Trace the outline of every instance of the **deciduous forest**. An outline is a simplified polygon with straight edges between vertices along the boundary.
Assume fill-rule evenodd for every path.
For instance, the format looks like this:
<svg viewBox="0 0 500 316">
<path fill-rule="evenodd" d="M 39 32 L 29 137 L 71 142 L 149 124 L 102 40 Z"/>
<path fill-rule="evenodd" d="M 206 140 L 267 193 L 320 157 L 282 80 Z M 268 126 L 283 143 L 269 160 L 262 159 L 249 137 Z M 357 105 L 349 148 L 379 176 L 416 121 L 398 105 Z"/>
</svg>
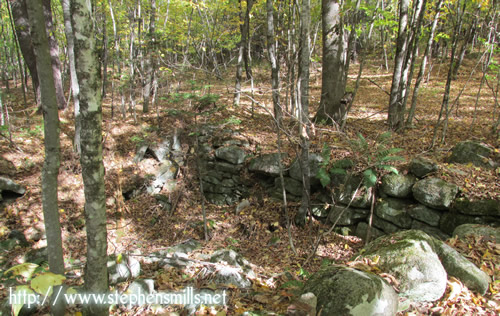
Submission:
<svg viewBox="0 0 500 316">
<path fill-rule="evenodd" d="M 498 315 L 500 311 L 500 46 L 500 3 L 496 0 L 23 0 L 0 0 L 0 315 Z"/>
</svg>

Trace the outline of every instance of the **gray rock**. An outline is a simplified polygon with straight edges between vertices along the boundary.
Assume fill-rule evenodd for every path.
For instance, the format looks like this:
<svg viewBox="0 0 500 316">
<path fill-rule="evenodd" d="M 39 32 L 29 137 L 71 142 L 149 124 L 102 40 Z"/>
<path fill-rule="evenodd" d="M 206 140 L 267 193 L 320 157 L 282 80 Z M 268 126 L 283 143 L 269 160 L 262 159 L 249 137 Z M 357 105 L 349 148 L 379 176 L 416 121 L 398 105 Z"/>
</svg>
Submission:
<svg viewBox="0 0 500 316">
<path fill-rule="evenodd" d="M 411 225 L 411 229 L 420 230 L 437 239 L 441 240 L 445 240 L 449 238 L 451 236 L 441 231 L 439 228 L 431 226 L 417 220 L 414 220 Z"/>
<path fill-rule="evenodd" d="M 218 148 L 215 152 L 215 156 L 220 159 L 228 162 L 235 165 L 241 164 L 245 161 L 246 154 L 244 150 L 236 146 L 229 146 L 227 147 L 222 147 Z"/>
<path fill-rule="evenodd" d="M 468 236 L 481 237 L 492 240 L 498 243 L 500 242 L 500 228 L 483 225 L 475 224 L 464 224 L 455 228 L 451 236 L 458 236 L 458 238 L 463 240 Z"/>
<path fill-rule="evenodd" d="M 369 226 L 366 222 L 361 222 L 357 224 L 356 229 L 354 234 L 359 237 L 365 239 L 367 235 L 367 233 Z M 375 239 L 384 235 L 385 235 L 384 232 L 374 227 L 370 227 L 371 235 L 371 240 Z"/>
<path fill-rule="evenodd" d="M 321 163 L 323 162 L 323 158 L 319 155 L 314 153 L 310 153 L 309 156 L 310 179 L 311 186 L 315 186 L 320 184 L 319 180 L 316 176 L 320 167 Z M 302 182 L 302 172 L 298 158 L 290 165 L 289 172 L 290 177 L 294 179 Z"/>
<path fill-rule="evenodd" d="M 427 207 L 419 204 L 420 205 L 415 205 L 408 208 L 407 212 L 411 217 L 432 226 L 438 227 L 440 219 L 442 214 L 440 211 L 434 210 Z"/>
<path fill-rule="evenodd" d="M 323 268 L 311 276 L 305 285 L 303 292 L 312 292 L 317 298 L 317 310 L 320 310 L 322 315 L 354 315 L 363 316 L 374 315 L 383 316 L 396 314 L 398 307 L 398 296 L 391 286 L 390 286 L 381 278 L 374 274 L 357 270 L 352 268 L 334 265 Z"/>
<path fill-rule="evenodd" d="M 484 295 L 488 289 L 491 282 L 490 277 L 476 266 L 455 250 L 443 242 L 435 240 L 434 245 L 435 243 L 435 249 L 441 261 L 449 276 L 456 277 L 470 289 Z"/>
<path fill-rule="evenodd" d="M 125 292 L 128 294 L 132 294 L 138 296 L 142 294 L 143 295 L 153 294 L 157 292 L 155 291 L 154 286 L 154 280 L 152 279 L 137 279 L 132 282 L 128 287 L 127 291 Z"/>
<path fill-rule="evenodd" d="M 406 198 L 410 196 L 412 192 L 412 188 L 416 181 L 416 179 L 413 175 L 409 175 L 397 174 L 392 173 L 384 176 L 381 181 L 381 187 L 383 192 L 388 195 L 393 197 L 402 198 Z"/>
<path fill-rule="evenodd" d="M 141 267 L 139 261 L 132 257 L 124 254 L 119 256 L 113 255 L 109 256 L 107 264 L 108 270 L 108 276 L 110 285 L 114 285 L 125 281 L 129 279 L 134 279 L 139 276 L 141 271 Z"/>
<path fill-rule="evenodd" d="M 421 231 L 415 230 L 408 230 L 395 233 L 391 235 L 381 237 L 373 241 L 366 246 L 365 251 L 362 256 L 373 259 L 379 256 L 379 262 L 378 266 L 382 271 L 392 274 L 400 283 L 400 296 L 405 297 L 417 302 L 426 301 L 435 301 L 441 298 L 445 291 L 447 282 L 447 275 L 445 270 L 433 248 L 435 239 Z"/>
<path fill-rule="evenodd" d="M 165 140 L 158 144 L 153 145 L 149 146 L 149 148 L 152 152 L 156 159 L 160 162 L 164 161 L 167 157 L 168 153 L 169 155 L 171 143 L 169 139 L 165 139 Z"/>
<path fill-rule="evenodd" d="M 0 192 L 5 191 L 9 191 L 18 194 L 22 195 L 26 193 L 26 189 L 22 186 L 10 179 L 5 177 L 0 176 Z"/>
<path fill-rule="evenodd" d="M 333 224 L 335 222 L 339 225 L 344 226 L 353 225 L 365 219 L 369 215 L 369 210 L 364 209 L 350 208 L 345 208 L 347 206 L 337 205 L 332 207 L 328 217 L 329 222 Z"/>
<path fill-rule="evenodd" d="M 492 150 L 488 147 L 482 144 L 476 142 L 470 141 L 464 141 L 456 144 L 452 149 L 452 153 L 448 160 L 451 163 L 459 163 L 464 164 L 471 163 L 479 167 L 493 167 L 489 162 L 489 157 Z"/>
<path fill-rule="evenodd" d="M 410 202 L 403 200 L 391 198 L 386 198 L 377 203 L 375 209 L 375 214 L 379 217 L 396 225 L 401 228 L 411 228 L 412 219 L 406 210 L 410 207 Z"/>
<path fill-rule="evenodd" d="M 229 173 L 232 174 L 236 174 L 238 175 L 243 167 L 242 165 L 236 165 L 219 161 L 218 160 L 215 164 L 215 170 L 219 172 Z"/>
<path fill-rule="evenodd" d="M 284 177 L 285 189 L 287 192 L 293 195 L 297 196 L 301 196 L 302 194 L 302 182 L 296 180 L 292 178 L 286 177 Z M 275 179 L 275 186 L 278 190 L 280 192 L 282 191 L 281 180 L 279 177 Z"/>
<path fill-rule="evenodd" d="M 401 228 L 387 221 L 386 221 L 375 215 L 374 215 L 372 219 L 372 223 L 374 227 L 378 228 L 384 232 L 384 233 L 389 234 L 397 232 L 401 230 Z"/>
<path fill-rule="evenodd" d="M 438 165 L 434 162 L 428 159 L 421 157 L 415 157 L 410 163 L 409 168 L 410 172 L 417 176 L 417 177 L 421 178 L 427 175 L 432 172 L 437 171 L 438 167 Z"/>
<path fill-rule="evenodd" d="M 170 160 L 165 160 L 155 173 L 154 179 L 147 189 L 148 193 L 153 194 L 158 194 L 162 190 L 164 186 L 167 182 L 176 178 L 179 170 L 178 164 Z"/>
<path fill-rule="evenodd" d="M 137 147 L 137 151 L 135 156 L 133 160 L 135 162 L 133 163 L 138 163 L 143 160 L 147 150 L 148 150 L 149 146 L 148 144 L 139 144 Z"/>
<path fill-rule="evenodd" d="M 500 200 L 489 199 L 474 201 L 470 201 L 465 198 L 457 198 L 452 205 L 452 209 L 466 215 L 478 216 L 495 216 L 500 217 Z"/>
<path fill-rule="evenodd" d="M 455 229 L 457 227 L 464 224 L 480 224 L 499 225 L 499 219 L 495 217 L 481 216 L 469 216 L 454 212 L 445 212 L 442 216 L 440 222 L 439 228 L 444 232 L 451 235 Z"/>
<path fill-rule="evenodd" d="M 251 283 L 250 279 L 256 277 L 255 273 L 252 269 L 251 265 L 244 257 L 232 250 L 222 249 L 210 255 L 209 260 L 211 262 L 218 263 L 217 265 L 209 267 L 207 270 L 207 275 L 211 274 L 214 278 L 214 282 L 221 285 L 232 285 L 241 288 L 247 288 L 251 287 Z"/>
<path fill-rule="evenodd" d="M 17 172 L 16 167 L 13 162 L 10 161 L 10 160 L 3 158 L 5 157 L 0 156 L 0 174 L 3 174 L 8 176 L 13 177 L 15 176 Z"/>
<path fill-rule="evenodd" d="M 266 175 L 274 177 L 279 176 L 279 160 L 287 157 L 287 153 L 282 153 L 281 156 L 277 153 L 272 153 L 270 154 L 264 154 L 255 158 L 250 161 L 249 167 L 249 171 Z"/>
<path fill-rule="evenodd" d="M 458 192 L 458 187 L 454 184 L 449 183 L 441 179 L 437 178 L 427 178 L 417 182 L 413 187 L 412 191 L 414 196 L 416 200 L 423 204 L 432 208 L 445 210 L 449 208 L 455 197 Z"/>
<path fill-rule="evenodd" d="M 354 175 L 348 175 L 342 176 L 334 177 L 334 186 L 333 193 L 336 200 L 341 203 L 347 205 L 357 208 L 369 208 L 371 204 L 372 195 L 371 191 L 364 186 L 362 177 Z M 356 191 L 356 195 L 353 199 L 353 196 Z"/>
</svg>

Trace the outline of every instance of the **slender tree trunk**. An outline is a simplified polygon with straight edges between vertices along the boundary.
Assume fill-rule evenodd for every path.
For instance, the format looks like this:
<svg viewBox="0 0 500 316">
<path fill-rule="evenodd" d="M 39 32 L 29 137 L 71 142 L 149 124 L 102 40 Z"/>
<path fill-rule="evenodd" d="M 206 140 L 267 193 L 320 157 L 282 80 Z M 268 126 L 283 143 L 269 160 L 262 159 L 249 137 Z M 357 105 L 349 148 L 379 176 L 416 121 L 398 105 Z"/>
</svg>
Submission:
<svg viewBox="0 0 500 316">
<path fill-rule="evenodd" d="M 61 65 L 59 57 L 59 47 L 56 39 L 54 35 L 55 33 L 55 28 L 53 24 L 52 17 L 51 0 L 42 0 L 44 10 L 45 20 L 46 26 L 45 26 L 47 34 L 49 41 L 50 52 L 52 64 L 52 68 L 56 93 L 57 100 L 59 109 L 64 109 L 67 105 L 66 100 L 64 94 L 61 72 Z M 26 0 L 29 1 L 34 1 L 32 0 Z"/>
<path fill-rule="evenodd" d="M 407 127 L 408 126 L 412 125 L 413 118 L 414 118 L 418 96 L 419 89 L 420 85 L 425 73 L 427 62 L 430 57 L 430 51 L 434 39 L 434 35 L 436 31 L 440 13 L 441 8 L 443 1 L 439 0 L 436 6 L 436 11 L 426 47 L 421 63 L 419 71 L 414 88 L 413 93 L 411 105 L 408 115 L 406 123 Z"/>
<path fill-rule="evenodd" d="M 396 50 L 395 63 L 391 88 L 389 106 L 388 119 L 389 129 L 396 130 L 402 127 L 404 113 L 401 113 L 401 108 L 402 102 L 400 90 L 402 76 L 403 76 L 404 67 L 407 51 L 407 35 L 408 13 L 409 0 L 401 0 L 399 4 L 400 8 L 398 36 Z"/>
<path fill-rule="evenodd" d="M 144 91 L 143 112 L 145 113 L 149 112 L 149 107 L 152 89 L 152 83 L 154 79 L 155 65 L 155 53 L 156 41 L 155 37 L 156 27 L 156 0 L 151 0 L 149 33 L 148 42 L 146 45 L 147 49 L 146 54 L 146 76 L 145 80 Z"/>
<path fill-rule="evenodd" d="M 51 56 L 49 50 L 49 44 L 45 28 L 45 21 L 42 4 L 37 1 L 30 1 L 26 3 L 27 5 L 27 10 L 31 26 L 31 37 L 37 62 L 36 63 L 38 73 L 44 74 L 44 78 L 39 78 L 39 84 L 41 91 L 41 102 L 44 121 L 44 134 L 45 158 L 42 173 L 42 199 L 45 229 L 46 230 L 49 267 L 51 272 L 57 274 L 65 274 L 61 233 L 59 218 L 58 197 L 58 179 L 60 159 L 59 119 L 58 114 L 56 92 L 51 64 Z M 64 315 L 64 303 L 62 300 L 52 308 L 52 313 L 56 315 Z"/>
<path fill-rule="evenodd" d="M 310 0 L 302 0 L 301 13 L 299 63 L 298 86 L 299 98 L 299 122 L 300 120 L 299 131 L 301 148 L 300 163 L 302 171 L 303 188 L 301 205 L 295 220 L 296 225 L 303 226 L 310 208 L 310 185 L 309 150 L 309 131 L 310 127 L 309 122 L 309 76 L 310 54 L 310 45 L 309 38 L 311 17 L 310 12 Z"/>
<path fill-rule="evenodd" d="M 26 4 L 26 0 L 19 0 L 15 1 L 9 1 L 14 22 L 19 45 L 25 62 L 29 70 L 31 77 L 36 101 L 39 107 L 41 104 L 41 98 L 35 54 L 30 33 L 30 27 Z"/>
<path fill-rule="evenodd" d="M 449 105 L 449 93 L 450 93 L 453 70 L 455 64 L 456 48 L 457 48 L 458 36 L 462 27 L 463 18 L 465 10 L 467 4 L 467 0 L 463 0 L 463 8 L 464 9 L 460 10 L 460 3 L 457 4 L 457 9 L 455 30 L 453 34 L 452 41 L 452 47 L 450 61 L 445 89 L 443 95 L 443 99 L 440 112 L 436 123 L 434 127 L 433 136 L 431 147 L 435 147 L 434 146 L 436 142 L 439 125 L 441 125 L 441 119 L 445 116 L 443 124 L 444 124 L 442 134 L 441 142 L 444 143 L 446 135 L 447 124 L 449 113 L 448 109 Z"/>
<path fill-rule="evenodd" d="M 100 89 L 99 66 L 96 49 L 96 43 L 94 25 L 92 21 L 90 1 L 86 0 L 72 0 L 71 4 L 72 22 L 75 38 L 75 48 L 76 70 L 80 87 L 80 104 L 82 129 L 81 138 L 82 149 L 81 160 L 85 199 L 85 215 L 87 238 L 87 262 L 85 272 L 85 288 L 88 293 L 104 293 L 108 291 L 107 254 L 107 239 L 104 179 L 104 171 L 102 151 L 102 113 Z M 108 315 L 108 305 L 88 305 L 83 307 L 85 315 Z"/>
<path fill-rule="evenodd" d="M 271 71 L 272 93 L 273 104 L 274 114 L 276 119 L 278 123 L 278 129 L 280 128 L 280 124 L 282 117 L 282 111 L 280 103 L 279 86 L 279 65 L 277 61 L 276 52 L 274 33 L 274 9 L 272 0 L 267 0 L 266 4 L 267 14 L 267 41 L 270 64 L 271 64 Z"/>
<path fill-rule="evenodd" d="M 74 48 L 74 35 L 72 26 L 71 21 L 70 4 L 70 0 L 61 0 L 62 7 L 64 20 L 68 54 L 70 74 L 71 84 L 71 90 L 73 97 L 74 108 L 75 130 L 74 142 L 73 146 L 76 153 L 81 154 L 80 134 L 81 132 L 80 114 L 79 95 L 79 86 L 76 71 Z"/>
<path fill-rule="evenodd" d="M 27 108 L 27 102 L 26 93 L 27 91 L 26 86 L 26 82 L 23 70 L 23 66 L 22 61 L 20 54 L 20 49 L 15 27 L 9 2 L 6 0 L 6 6 L 9 14 L 9 18 L 13 36 L 16 47 L 16 52 L 17 56 L 20 75 L 21 79 L 22 87 L 23 99 L 25 108 Z"/>
<path fill-rule="evenodd" d="M 247 14 L 249 15 L 249 13 L 253 4 L 253 0 L 248 0 L 246 10 L 245 17 L 241 17 L 241 0 L 240 1 L 240 20 L 242 20 L 242 24 L 240 26 L 241 40 L 240 38 L 237 64 L 236 77 L 234 98 L 233 99 L 233 103 L 235 106 L 239 106 L 241 94 L 241 86 L 242 78 L 243 66 L 245 66 L 247 78 L 250 79 L 251 73 L 251 69 L 249 72 L 248 63 L 248 51 L 249 17 L 247 19 Z"/>
</svg>

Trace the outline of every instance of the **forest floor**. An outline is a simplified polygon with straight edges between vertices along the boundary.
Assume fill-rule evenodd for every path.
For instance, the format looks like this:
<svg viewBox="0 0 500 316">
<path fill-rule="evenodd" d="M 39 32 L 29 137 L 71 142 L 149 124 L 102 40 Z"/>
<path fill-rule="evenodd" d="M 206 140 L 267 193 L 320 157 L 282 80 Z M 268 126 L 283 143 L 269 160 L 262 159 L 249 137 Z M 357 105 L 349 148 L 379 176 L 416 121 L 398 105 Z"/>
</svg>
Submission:
<svg viewBox="0 0 500 316">
<path fill-rule="evenodd" d="M 182 131 L 187 143 L 189 133 L 195 130 L 194 116 L 189 114 L 188 101 L 175 102 L 164 86 L 159 90 L 158 107 L 145 116 L 137 106 L 137 123 L 129 111 L 124 119 L 120 113 L 117 91 L 109 91 L 103 102 L 104 157 L 108 220 L 108 253 L 148 254 L 191 238 L 201 241 L 204 246 L 198 252 L 209 253 L 221 248 L 232 248 L 258 267 L 258 278 L 250 292 L 231 288 L 229 306 L 200 311 L 200 315 L 236 315 L 246 311 L 266 311 L 284 315 L 299 286 L 325 263 L 348 263 L 363 245 L 362 239 L 333 233 L 323 237 L 314 258 L 305 264 L 317 237 L 329 227 L 313 219 L 304 228 L 290 227 L 297 255 L 290 248 L 286 228 L 279 224 L 281 204 L 264 196 L 261 202 L 251 195 L 251 207 L 236 216 L 232 207 L 206 206 L 211 226 L 211 239 L 205 243 L 199 223 L 202 217 L 201 200 L 195 172 L 189 165 L 180 173 L 179 182 L 183 189 L 173 215 L 165 215 L 153 197 L 143 194 L 124 201 L 120 184 L 141 171 L 133 161 L 138 143 L 143 141 L 156 142 L 172 134 L 174 126 Z M 474 198 L 500 198 L 499 170 L 488 170 L 468 165 L 452 165 L 445 162 L 453 145 L 460 141 L 473 140 L 484 142 L 499 152 L 499 137 L 491 134 L 491 127 L 500 110 L 494 110 L 494 99 L 488 87 L 483 88 L 479 102 L 475 105 L 481 74 L 477 71 L 469 78 L 476 61 L 467 58 L 451 91 L 451 105 L 464 86 L 463 92 L 450 113 L 446 141 L 430 149 L 434 125 L 439 114 L 448 66 L 435 64 L 429 81 L 421 87 L 414 126 L 401 133 L 392 134 L 391 145 L 404 149 L 401 154 L 407 161 L 420 154 L 438 162 L 440 167 L 435 175 L 460 186 L 461 194 Z M 4 137 L 0 138 L 0 155 L 15 164 L 15 174 L 11 178 L 29 188 L 25 195 L 0 208 L 0 239 L 6 239 L 10 229 L 29 232 L 43 231 L 41 172 L 43 164 L 43 121 L 33 102 L 25 109 L 19 87 L 3 94 L 3 100 L 10 110 L 12 144 Z M 188 70 L 186 75 L 169 75 L 170 89 L 190 93 L 195 85 L 198 94 L 211 93 L 221 95 L 216 105 L 220 108 L 209 116 L 197 116 L 197 123 L 226 124 L 239 131 L 251 142 L 253 152 L 276 152 L 276 135 L 269 112 L 272 108 L 267 66 L 254 69 L 255 78 L 254 105 L 251 101 L 249 83 L 245 83 L 245 90 L 240 107 L 232 107 L 233 71 L 227 73 L 229 79 L 222 81 L 211 79 L 205 73 Z M 388 95 L 392 78 L 376 61 L 366 65 L 358 92 L 344 132 L 338 132 L 328 126 L 317 125 L 311 141 L 311 151 L 320 152 L 324 144 L 329 145 L 336 158 L 349 156 L 355 160 L 348 141 L 361 133 L 370 143 L 386 130 Z M 79 159 L 72 149 L 74 126 L 71 111 L 61 112 L 61 164 L 59 180 L 59 202 L 64 248 L 67 265 L 76 276 L 82 276 L 85 259 L 85 237 L 83 213 L 84 197 Z M 481 240 L 460 241 L 452 239 L 448 242 L 490 274 L 495 281 L 485 296 L 476 295 L 462 286 L 457 293 L 456 281 L 450 281 L 446 293 L 440 301 L 415 306 L 401 314 L 412 315 L 431 314 L 454 315 L 496 315 L 500 310 L 500 247 L 496 244 Z M 185 287 L 190 278 L 171 270 L 157 270 L 152 266 L 144 266 L 141 278 L 153 278 L 157 289 L 175 291 Z M 310 108 L 315 110 L 319 104 L 321 85 L 321 72 L 316 70 L 312 72 Z M 155 313 L 152 308 L 144 306 L 135 309 L 113 308 L 115 315 L 145 315 Z M 293 136 L 284 140 L 284 150 L 294 157 L 298 146 L 298 137 Z M 9 266 L 19 263 L 28 248 L 19 248 L 8 259 Z M 286 118 L 285 127 L 296 136 L 296 122 Z M 240 230 L 240 222 L 253 228 L 250 236 Z M 353 88 L 357 70 L 354 64 L 348 85 Z M 32 243 L 32 248 L 44 247 L 44 241 Z M 82 284 L 82 278 L 71 279 L 71 284 Z M 291 202 L 291 217 L 298 206 Z M 157 313 L 168 315 L 169 308 Z M 110 116 L 113 101 L 114 118 Z M 173 115 L 173 110 L 181 111 L 179 115 Z M 405 162 L 397 166 L 404 170 Z M 209 283 L 199 287 L 211 287 Z"/>
</svg>

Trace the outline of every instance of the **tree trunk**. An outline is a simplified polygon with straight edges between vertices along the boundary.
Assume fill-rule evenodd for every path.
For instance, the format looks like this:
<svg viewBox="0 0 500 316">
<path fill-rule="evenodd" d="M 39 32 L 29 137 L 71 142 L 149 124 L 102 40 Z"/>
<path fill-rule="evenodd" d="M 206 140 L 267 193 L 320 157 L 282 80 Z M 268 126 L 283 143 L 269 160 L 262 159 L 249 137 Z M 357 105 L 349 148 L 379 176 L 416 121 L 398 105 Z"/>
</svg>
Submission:
<svg viewBox="0 0 500 316">
<path fill-rule="evenodd" d="M 241 6 L 240 9 L 240 19 L 242 23 L 240 26 L 240 30 L 241 38 L 239 44 L 236 75 L 235 90 L 233 101 L 233 105 L 239 106 L 241 94 L 241 87 L 243 67 L 245 64 L 247 78 L 250 78 L 251 72 L 249 72 L 248 63 L 248 52 L 249 16 L 247 19 L 247 14 L 249 15 L 250 10 L 253 5 L 253 0 L 249 0 L 247 3 L 247 7 L 245 13 L 245 18 L 241 17 Z M 240 7 L 241 5 L 241 0 L 240 1 Z"/>
<path fill-rule="evenodd" d="M 340 5 L 338 0 L 322 0 L 323 41 L 322 80 L 322 89 L 320 105 L 315 118 L 316 122 L 335 123 L 341 126 L 345 111 L 345 104 L 342 100 L 345 94 L 346 80 L 346 49 L 344 33 L 340 12 Z"/>
<path fill-rule="evenodd" d="M 59 109 L 64 109 L 67 105 L 66 100 L 64 94 L 61 72 L 61 65 L 59 57 L 59 47 L 54 35 L 55 33 L 55 28 L 52 19 L 51 0 L 42 0 L 45 18 L 45 28 L 48 36 L 50 52 L 52 64 L 52 69 L 57 100 Z"/>
<path fill-rule="evenodd" d="M 155 35 L 156 29 L 155 25 L 156 15 L 156 0 L 151 0 L 149 33 L 148 42 L 145 46 L 146 46 L 146 75 L 144 87 L 144 91 L 143 112 L 145 113 L 149 112 L 149 107 L 151 95 L 152 87 L 152 83 L 154 78 L 155 66 L 156 61 L 154 57 L 155 53 L 156 42 Z"/>
<path fill-rule="evenodd" d="M 301 147 L 300 163 L 302 171 L 303 188 L 301 204 L 297 215 L 295 221 L 298 226 L 304 226 L 306 217 L 310 208 L 310 189 L 309 146 L 309 84 L 310 47 L 309 38 L 311 17 L 310 12 L 310 0 L 302 0 L 301 12 L 300 37 L 299 64 L 298 78 L 299 122 L 300 120 L 299 131 Z"/>
<path fill-rule="evenodd" d="M 404 66 L 407 53 L 407 34 L 408 12 L 409 0 L 401 0 L 400 3 L 399 26 L 394 69 L 390 95 L 388 119 L 389 129 L 396 130 L 401 128 L 404 122 L 404 113 L 402 113 L 402 101 L 400 87 L 401 81 L 403 74 Z"/>
<path fill-rule="evenodd" d="M 430 56 L 429 55 L 432 45 L 439 18 L 441 8 L 443 1 L 439 0 L 436 6 L 436 12 L 431 29 L 428 40 L 426 48 L 424 52 L 416 82 L 414 87 L 411 106 L 409 112 L 406 123 L 407 127 L 411 125 L 413 120 L 416 108 L 416 105 L 418 97 L 419 88 L 422 80 L 425 73 L 427 62 Z"/>
<path fill-rule="evenodd" d="M 272 92 L 273 106 L 275 118 L 278 123 L 278 128 L 280 128 L 280 124 L 282 117 L 282 111 L 280 103 L 279 88 L 279 65 L 277 61 L 276 52 L 274 33 L 274 9 L 272 0 L 267 0 L 266 4 L 267 12 L 267 41 L 270 64 L 271 64 L 271 72 Z"/>
<path fill-rule="evenodd" d="M 85 205 L 85 215 L 87 238 L 87 262 L 85 272 L 85 288 L 88 293 L 104 293 L 108 291 L 107 254 L 107 238 L 103 158 L 102 153 L 102 115 L 100 82 L 94 25 L 92 21 L 90 2 L 86 0 L 73 0 L 71 3 L 72 23 L 75 36 L 75 49 L 76 71 L 80 88 L 80 104 L 82 131 L 81 136 L 82 152 L 81 156 L 82 174 L 84 183 Z M 85 315 L 108 315 L 108 305 L 88 305 L 83 307 Z"/>
<path fill-rule="evenodd" d="M 42 173 L 42 200 L 44 217 L 44 221 L 47 238 L 48 259 L 50 271 L 56 274 L 64 274 L 64 265 L 60 223 L 59 219 L 58 196 L 58 179 L 60 160 L 59 120 L 58 115 L 56 92 L 54 85 L 54 79 L 52 73 L 48 39 L 45 30 L 45 21 L 42 4 L 37 1 L 28 1 L 26 5 L 31 27 L 31 38 L 36 58 L 37 72 L 45 76 L 39 80 L 41 95 L 41 102 L 44 121 L 44 134 L 45 158 Z M 52 314 L 64 315 L 64 304 L 61 299 L 60 304 L 56 304 L 52 309 Z"/>
<path fill-rule="evenodd" d="M 31 77 L 36 101 L 39 106 L 41 105 L 41 99 L 36 60 L 30 33 L 30 27 L 27 9 L 25 0 L 19 0 L 15 1 L 9 1 L 18 39 L 19 44 L 25 63 L 29 70 Z"/>
<path fill-rule="evenodd" d="M 80 111 L 79 98 L 79 86 L 76 71 L 74 48 L 74 36 L 73 29 L 71 23 L 70 0 L 61 0 L 62 7 L 64 20 L 68 54 L 70 73 L 71 85 L 71 89 L 73 97 L 74 109 L 75 131 L 74 142 L 73 146 L 76 153 L 81 154 L 80 134 L 81 132 Z"/>
</svg>

